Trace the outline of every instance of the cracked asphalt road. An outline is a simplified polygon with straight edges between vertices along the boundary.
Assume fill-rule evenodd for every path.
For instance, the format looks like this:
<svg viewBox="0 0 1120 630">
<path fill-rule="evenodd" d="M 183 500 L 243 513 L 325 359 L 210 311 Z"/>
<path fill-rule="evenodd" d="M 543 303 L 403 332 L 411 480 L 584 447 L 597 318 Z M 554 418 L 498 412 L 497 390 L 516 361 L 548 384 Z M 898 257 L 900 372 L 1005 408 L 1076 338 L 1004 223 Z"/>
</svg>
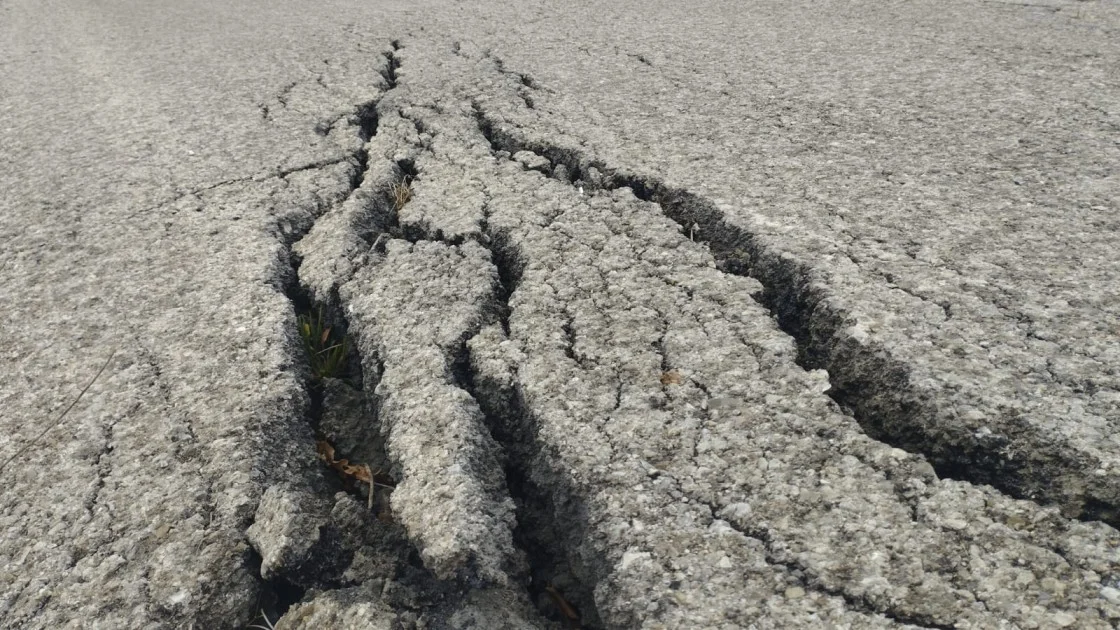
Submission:
<svg viewBox="0 0 1120 630">
<path fill-rule="evenodd" d="M 1038 2 L 484 3 L 104 2 L 2 0 L 0 13 L 0 289 L 4 298 L 0 372 L 0 494 L 0 626 L 16 628 L 244 628 L 263 614 L 278 627 L 739 628 L 753 627 L 1110 628 L 1120 621 L 1120 263 L 1116 257 L 1120 151 L 1120 6 L 1099 0 Z M 320 307 L 353 341 L 349 374 L 326 385 L 311 378 L 296 330 L 296 311 Z M 361 491 L 318 461 L 315 443 L 326 435 L 395 480 L 388 504 L 371 512 Z M 113 352 L 108 367 L 57 426 L 36 441 Z"/>
</svg>

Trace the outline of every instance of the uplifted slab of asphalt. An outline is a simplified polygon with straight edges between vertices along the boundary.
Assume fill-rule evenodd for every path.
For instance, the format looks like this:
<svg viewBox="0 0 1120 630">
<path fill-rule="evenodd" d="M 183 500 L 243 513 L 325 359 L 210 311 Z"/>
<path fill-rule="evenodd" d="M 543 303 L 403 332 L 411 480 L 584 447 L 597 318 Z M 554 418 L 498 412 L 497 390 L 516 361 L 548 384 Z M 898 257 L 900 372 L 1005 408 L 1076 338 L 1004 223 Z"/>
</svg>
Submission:
<svg viewBox="0 0 1120 630">
<path fill-rule="evenodd" d="M 1118 10 L 1107 2 L 605 5 L 250 5 L 118 3 L 3 3 L 2 194 L 4 325 L 2 476 L 0 614 L 4 627 L 244 627 L 262 614 L 281 628 L 344 627 L 1113 627 L 1120 618 L 1118 442 L 1116 206 Z M 340 379 L 314 378 L 296 332 L 296 313 L 323 313 L 353 347 Z M 55 429 L 46 430 L 107 359 L 109 365 Z"/>
</svg>

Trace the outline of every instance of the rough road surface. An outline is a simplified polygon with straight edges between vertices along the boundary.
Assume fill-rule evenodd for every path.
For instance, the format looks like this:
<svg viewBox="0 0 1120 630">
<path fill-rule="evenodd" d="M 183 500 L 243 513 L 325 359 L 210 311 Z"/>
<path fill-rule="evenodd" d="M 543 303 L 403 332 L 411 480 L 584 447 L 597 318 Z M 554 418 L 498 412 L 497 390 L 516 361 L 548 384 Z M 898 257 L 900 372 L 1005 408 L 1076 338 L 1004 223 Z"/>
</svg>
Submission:
<svg viewBox="0 0 1120 630">
<path fill-rule="evenodd" d="M 529 3 L 181 2 L 0 0 L 0 406 L 0 626 L 7 628 L 643 628 L 1112 628 L 1120 624 L 1120 113 L 1120 6 L 1108 1 Z M 325 374 L 306 346 L 321 357 L 341 347 L 339 366 Z M 310 321 L 332 330 L 309 341 L 299 328 Z"/>
</svg>

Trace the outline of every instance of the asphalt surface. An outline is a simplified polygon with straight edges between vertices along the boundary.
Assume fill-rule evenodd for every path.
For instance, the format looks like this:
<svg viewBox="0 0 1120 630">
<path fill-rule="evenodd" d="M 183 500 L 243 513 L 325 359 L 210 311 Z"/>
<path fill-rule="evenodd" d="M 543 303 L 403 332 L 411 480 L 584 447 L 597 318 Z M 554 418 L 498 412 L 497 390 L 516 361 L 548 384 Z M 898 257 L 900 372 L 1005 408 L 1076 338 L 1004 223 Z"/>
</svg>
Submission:
<svg viewBox="0 0 1120 630">
<path fill-rule="evenodd" d="M 730 3 L 384 3 L 0 2 L 0 407 L 0 626 L 15 628 L 241 628 L 266 619 L 281 628 L 739 628 L 751 627 L 1108 628 L 1120 622 L 1120 213 L 1120 5 L 1106 1 Z M 344 366 L 325 380 L 312 374 L 296 320 L 321 313 L 348 347 Z"/>
</svg>

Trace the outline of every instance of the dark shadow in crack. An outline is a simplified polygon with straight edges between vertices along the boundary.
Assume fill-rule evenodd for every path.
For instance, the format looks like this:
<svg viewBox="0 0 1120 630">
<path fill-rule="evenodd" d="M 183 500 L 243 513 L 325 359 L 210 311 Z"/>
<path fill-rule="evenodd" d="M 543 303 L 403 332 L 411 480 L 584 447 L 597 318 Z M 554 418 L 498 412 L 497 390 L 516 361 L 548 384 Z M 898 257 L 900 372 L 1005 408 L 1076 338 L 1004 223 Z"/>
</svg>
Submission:
<svg viewBox="0 0 1120 630">
<path fill-rule="evenodd" d="M 263 621 L 267 627 L 275 622 L 304 597 L 306 589 L 295 585 L 280 577 L 276 577 L 266 580 L 261 579 L 261 589 L 254 608 L 252 620 L 247 628 L 260 627 Z M 258 552 L 250 547 L 247 552 L 245 563 L 246 567 L 255 575 L 261 575 L 262 558 Z"/>
<path fill-rule="evenodd" d="M 602 625 L 594 600 L 595 584 L 602 569 L 599 565 L 574 567 L 570 563 L 578 554 L 568 552 L 578 549 L 589 528 L 589 519 L 582 493 L 577 490 L 567 470 L 553 465 L 541 453 L 542 446 L 537 437 L 539 424 L 529 410 L 518 387 L 511 387 L 477 374 L 470 367 L 470 352 L 464 347 L 461 376 L 463 388 L 475 398 L 483 412 L 492 437 L 502 446 L 506 459 L 503 469 L 508 490 L 516 505 L 517 526 L 514 531 L 514 543 L 526 553 L 530 572 L 528 581 L 524 586 L 542 614 L 556 621 L 588 630 L 595 630 Z"/>
</svg>

